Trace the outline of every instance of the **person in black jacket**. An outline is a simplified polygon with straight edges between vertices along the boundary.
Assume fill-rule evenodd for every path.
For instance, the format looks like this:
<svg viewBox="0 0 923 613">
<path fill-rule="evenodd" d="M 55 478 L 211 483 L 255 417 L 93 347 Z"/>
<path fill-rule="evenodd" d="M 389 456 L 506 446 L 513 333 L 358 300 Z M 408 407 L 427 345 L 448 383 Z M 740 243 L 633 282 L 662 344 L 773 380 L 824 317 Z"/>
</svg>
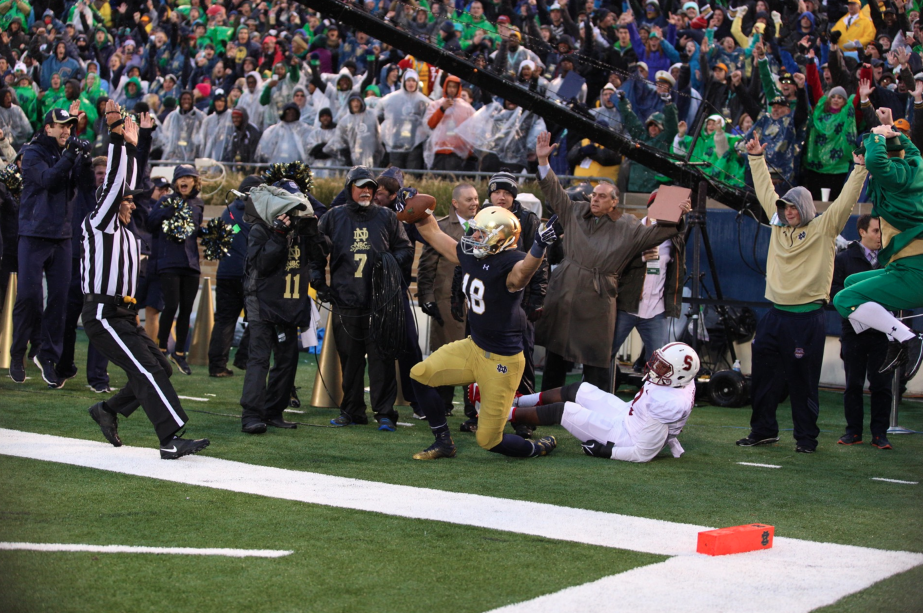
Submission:
<svg viewBox="0 0 923 613">
<path fill-rule="evenodd" d="M 249 216 L 252 223 L 248 240 L 244 291 L 250 331 L 250 346 L 241 400 L 242 412 L 242 431 L 250 435 L 266 432 L 267 425 L 288 429 L 296 428 L 296 424 L 284 420 L 283 411 L 289 404 L 298 362 L 298 326 L 310 318 L 310 299 L 308 295 L 309 265 L 317 231 L 317 221 L 308 199 L 293 181 L 283 180 L 271 186 L 257 186 L 250 190 L 250 197 L 256 217 Z M 270 353 L 274 354 L 274 367 L 269 369 Z"/>
<path fill-rule="evenodd" d="M 244 220 L 245 201 L 238 197 L 223 211 L 221 218 L 226 224 L 233 228 L 235 233 L 228 255 L 220 260 L 216 276 L 216 307 L 214 324 L 208 350 L 209 375 L 213 377 L 227 377 L 233 375 L 233 371 L 227 368 L 228 357 L 239 315 L 245 306 L 244 277 L 251 224 Z M 245 371 L 248 357 L 249 327 L 241 340 L 235 359 L 235 366 Z M 247 195 L 252 188 L 265 183 L 259 176 L 251 175 L 243 179 L 238 191 Z"/>
<path fill-rule="evenodd" d="M 396 398 L 396 371 L 393 359 L 384 359 L 370 332 L 372 297 L 372 269 L 376 261 L 385 253 L 391 254 L 402 269 L 413 259 L 414 252 L 405 232 L 395 213 L 389 209 L 373 205 L 373 198 L 378 186 L 371 169 L 359 166 L 349 170 L 345 184 L 349 195 L 346 205 L 331 208 L 321 219 L 319 227 L 329 250 L 330 286 L 326 281 L 327 257 L 313 262 L 311 283 L 323 302 L 333 302 L 333 323 L 337 348 L 343 371 L 343 399 L 341 415 L 330 421 L 334 427 L 368 423 L 364 398 L 365 357 L 368 353 L 371 404 L 380 430 L 393 431 L 398 417 L 393 405 Z"/>
<path fill-rule="evenodd" d="M 73 199 L 81 176 L 92 172 L 87 161 L 91 144 L 70 135 L 78 119 L 63 109 L 55 109 L 47 112 L 41 133 L 23 150 L 23 190 L 19 215 L 18 271 L 18 291 L 13 313 L 13 336 L 10 354 L 10 376 L 17 384 L 25 381 L 24 359 L 27 344 L 37 326 L 42 328 L 42 344 L 34 359 L 49 387 L 59 390 L 65 383 L 54 369 L 60 360 L 63 344 L 67 297 L 71 274 Z M 43 271 L 48 288 L 47 305 L 43 310 Z"/>
<path fill-rule="evenodd" d="M 844 362 L 846 385 L 843 397 L 846 423 L 846 432 L 838 439 L 838 444 L 851 445 L 862 443 L 864 405 L 863 394 L 864 381 L 868 378 L 871 396 L 870 407 L 870 430 L 872 434 L 872 445 L 884 449 L 892 449 L 886 437 L 892 404 L 891 373 L 878 373 L 887 352 L 889 338 L 883 333 L 870 328 L 858 335 L 848 320 L 843 318 L 841 338 L 841 358 Z M 881 268 L 877 258 L 881 243 L 879 220 L 865 213 L 858 218 L 856 226 L 861 240 L 851 242 L 847 248 L 836 256 L 831 291 L 831 300 L 844 286 L 846 278 L 853 274 Z"/>
<path fill-rule="evenodd" d="M 168 354 L 168 344 L 175 317 L 176 323 L 174 351 L 169 353 L 170 360 L 186 375 L 191 375 L 191 370 L 185 358 L 191 312 L 199 286 L 200 269 L 198 245 L 197 240 L 204 213 L 204 203 L 198 196 L 201 185 L 200 178 L 194 166 L 180 163 L 174 170 L 172 185 L 174 191 L 191 210 L 192 222 L 196 231 L 180 242 L 163 231 L 163 223 L 174 216 L 178 210 L 166 204 L 167 198 L 162 199 L 148 215 L 148 230 L 152 233 L 153 245 L 151 258 L 148 263 L 148 274 L 153 274 L 151 267 L 158 274 L 165 307 L 160 313 L 158 341 L 161 352 Z"/>
<path fill-rule="evenodd" d="M 252 163 L 262 134 L 250 121 L 249 114 L 245 108 L 235 108 L 232 112 L 232 121 L 234 128 L 231 138 L 231 142 L 225 150 L 225 157 L 224 161 L 245 164 Z"/>
<path fill-rule="evenodd" d="M 99 156 L 92 159 L 93 175 L 82 175 L 73 204 L 74 212 L 72 219 L 72 274 L 69 288 L 61 358 L 56 369 L 57 374 L 64 380 L 70 379 L 77 375 L 78 369 L 75 363 L 75 347 L 77 335 L 77 324 L 84 306 L 84 296 L 80 283 L 80 267 L 83 220 L 97 207 L 96 190 L 102 187 L 106 176 L 107 160 L 106 156 Z M 113 391 L 109 386 L 109 377 L 107 371 L 108 361 L 91 342 L 88 344 L 86 374 L 88 387 L 97 393 L 109 393 Z"/>
</svg>

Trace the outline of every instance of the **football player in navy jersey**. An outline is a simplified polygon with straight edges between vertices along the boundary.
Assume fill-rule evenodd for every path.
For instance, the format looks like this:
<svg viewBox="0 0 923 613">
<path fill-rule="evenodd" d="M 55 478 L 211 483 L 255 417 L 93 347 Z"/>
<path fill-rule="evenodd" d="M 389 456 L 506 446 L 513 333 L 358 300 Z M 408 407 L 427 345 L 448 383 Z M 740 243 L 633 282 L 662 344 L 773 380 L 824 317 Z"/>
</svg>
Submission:
<svg viewBox="0 0 923 613">
<path fill-rule="evenodd" d="M 503 431 L 524 367 L 522 334 L 524 314 L 520 306 L 524 288 L 541 265 L 546 247 L 557 240 L 562 231 L 555 215 L 538 229 L 529 254 L 516 250 L 521 228 L 517 217 L 502 207 L 489 207 L 477 214 L 469 225 L 473 232 L 458 242 L 441 231 L 432 216 L 427 216 L 417 226 L 424 239 L 446 259 L 462 266 L 463 290 L 469 305 L 468 318 L 471 336 L 443 346 L 411 369 L 411 378 L 424 385 L 432 387 L 478 383 L 481 397 L 477 442 L 484 449 L 512 457 L 533 457 L 547 454 L 555 448 L 557 442 L 550 435 L 533 442 Z M 450 436 L 442 403 L 428 401 L 439 396 L 426 393 L 427 401 L 421 404 L 436 439 L 433 445 L 412 457 L 420 461 L 456 456 L 456 447 Z"/>
</svg>

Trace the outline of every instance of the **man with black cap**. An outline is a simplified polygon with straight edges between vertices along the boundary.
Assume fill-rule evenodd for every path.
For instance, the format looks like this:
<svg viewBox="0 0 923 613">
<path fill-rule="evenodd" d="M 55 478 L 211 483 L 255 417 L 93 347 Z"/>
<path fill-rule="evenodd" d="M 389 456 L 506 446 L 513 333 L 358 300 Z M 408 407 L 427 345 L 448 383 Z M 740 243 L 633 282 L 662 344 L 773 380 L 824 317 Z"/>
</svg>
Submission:
<svg viewBox="0 0 923 613">
<path fill-rule="evenodd" d="M 833 241 L 846 225 L 868 173 L 862 157 L 854 154 L 855 166 L 837 199 L 822 216 L 816 216 L 813 198 L 805 187 L 794 187 L 780 197 L 773 186 L 764 155 L 767 146 L 754 137 L 746 145 L 756 193 L 765 214 L 770 219 L 771 235 L 767 260 L 766 297 L 774 306 L 760 320 L 752 343 L 751 416 L 749 434 L 735 444 L 747 447 L 771 444 L 779 442 L 779 426 L 775 412 L 787 388 L 790 395 L 797 453 L 814 453 L 817 447 L 819 402 L 818 393 L 826 334 L 824 306 L 829 300 L 834 267 Z"/>
<path fill-rule="evenodd" d="M 155 344 L 137 324 L 135 291 L 138 277 L 140 256 L 137 239 L 128 229 L 134 207 L 134 198 L 143 192 L 133 186 L 138 174 L 134 155 L 138 137 L 138 126 L 131 117 L 122 120 L 119 105 L 109 100 L 105 110 L 110 131 L 110 143 L 106 178 L 98 199 L 98 205 L 83 223 L 83 258 L 81 273 L 85 302 L 82 318 L 89 339 L 113 363 L 125 370 L 129 380 L 116 396 L 91 406 L 88 413 L 99 425 L 103 435 L 114 447 L 123 445 L 117 430 L 119 413 L 126 418 L 141 406 L 154 426 L 160 442 L 160 458 L 169 460 L 197 453 L 209 445 L 209 439 L 182 439 L 181 435 L 188 419 L 169 379 L 173 369 Z"/>
<path fill-rule="evenodd" d="M 347 201 L 345 205 L 331 208 L 321 219 L 319 228 L 329 250 L 330 286 L 326 280 L 327 257 L 312 262 L 311 284 L 321 300 L 333 303 L 333 324 L 335 339 L 343 373 L 343 399 L 340 416 L 330 421 L 334 427 L 368 423 L 364 398 L 365 355 L 369 360 L 370 401 L 380 430 L 393 431 L 398 420 L 394 405 L 396 394 L 395 366 L 393 359 L 384 359 L 370 329 L 372 299 L 372 269 L 385 253 L 391 255 L 403 269 L 415 254 L 400 221 L 391 209 L 372 205 L 378 185 L 370 168 L 358 166 L 350 170 L 346 178 Z"/>
<path fill-rule="evenodd" d="M 63 387 L 64 381 L 55 370 L 62 353 L 68 289 L 72 272 L 72 232 L 73 198 L 82 179 L 93 182 L 89 159 L 90 143 L 70 135 L 78 119 L 62 109 L 53 109 L 46 114 L 42 132 L 24 149 L 22 166 L 23 186 L 19 218 L 18 271 L 18 291 L 13 313 L 13 336 L 10 354 L 10 376 L 17 384 L 25 381 L 24 359 L 27 345 L 36 327 L 42 326 L 42 345 L 34 360 L 48 386 L 55 389 Z M 48 295 L 43 309 L 43 272 L 47 283 Z"/>
<path fill-rule="evenodd" d="M 245 198 L 252 188 L 265 183 L 258 175 L 251 175 L 243 179 L 237 191 L 245 196 L 239 196 L 222 212 L 221 218 L 233 231 L 234 235 L 228 255 L 219 260 L 216 278 L 216 304 L 215 319 L 208 351 L 209 375 L 213 377 L 225 377 L 232 376 L 234 372 L 226 368 L 238 318 L 245 307 L 244 278 L 251 224 L 244 219 L 245 211 Z M 242 369 L 246 369 L 249 341 L 249 326 L 241 339 L 235 359 L 235 365 Z"/>
<path fill-rule="evenodd" d="M 244 289 L 250 336 L 247 366 L 240 403 L 242 407 L 242 431 L 249 434 L 265 433 L 267 426 L 293 430 L 297 425 L 284 419 L 283 412 L 289 404 L 298 362 L 298 326 L 310 318 L 310 299 L 308 295 L 309 263 L 317 234 L 317 220 L 309 200 L 292 180 L 283 180 L 271 185 L 258 185 L 250 189 L 249 195 L 255 215 L 247 215 L 252 224 L 248 240 Z M 269 370 L 270 354 L 274 354 L 274 367 Z"/>
</svg>

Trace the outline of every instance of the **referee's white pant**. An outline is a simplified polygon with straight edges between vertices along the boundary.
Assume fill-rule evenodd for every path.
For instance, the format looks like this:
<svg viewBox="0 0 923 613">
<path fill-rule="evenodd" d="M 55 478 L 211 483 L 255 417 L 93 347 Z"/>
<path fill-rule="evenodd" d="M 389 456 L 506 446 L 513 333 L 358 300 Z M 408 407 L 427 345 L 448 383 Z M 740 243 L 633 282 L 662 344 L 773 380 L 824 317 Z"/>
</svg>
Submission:
<svg viewBox="0 0 923 613">
<path fill-rule="evenodd" d="M 152 339 L 136 323 L 136 311 L 115 306 L 89 302 L 85 304 L 82 314 L 85 330 L 90 340 L 98 350 L 114 364 L 123 369 L 128 376 L 128 383 L 114 396 L 104 403 L 109 410 L 127 417 L 140 405 L 152 423 L 162 444 L 167 444 L 188 420 L 177 395 L 169 380 L 172 373 L 172 367 Z"/>
</svg>

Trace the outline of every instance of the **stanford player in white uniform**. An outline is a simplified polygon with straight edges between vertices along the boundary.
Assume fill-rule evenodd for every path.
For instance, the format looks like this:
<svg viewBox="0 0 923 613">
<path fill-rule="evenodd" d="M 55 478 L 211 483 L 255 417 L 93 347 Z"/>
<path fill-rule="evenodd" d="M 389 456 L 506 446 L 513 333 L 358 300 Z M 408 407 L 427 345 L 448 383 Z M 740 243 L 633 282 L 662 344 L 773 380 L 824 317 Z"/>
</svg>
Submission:
<svg viewBox="0 0 923 613">
<path fill-rule="evenodd" d="M 682 430 L 694 406 L 695 388 L 694 381 L 699 369 L 700 361 L 694 350 L 684 343 L 671 343 L 654 352 L 650 360 L 644 385 L 632 401 L 626 402 L 588 383 L 577 383 L 556 389 L 520 397 L 511 412 L 511 421 L 533 425 L 561 425 L 583 443 L 584 452 L 588 455 L 632 462 L 649 462 L 667 445 L 674 457 L 680 457 L 684 451 L 676 437 Z"/>
</svg>

